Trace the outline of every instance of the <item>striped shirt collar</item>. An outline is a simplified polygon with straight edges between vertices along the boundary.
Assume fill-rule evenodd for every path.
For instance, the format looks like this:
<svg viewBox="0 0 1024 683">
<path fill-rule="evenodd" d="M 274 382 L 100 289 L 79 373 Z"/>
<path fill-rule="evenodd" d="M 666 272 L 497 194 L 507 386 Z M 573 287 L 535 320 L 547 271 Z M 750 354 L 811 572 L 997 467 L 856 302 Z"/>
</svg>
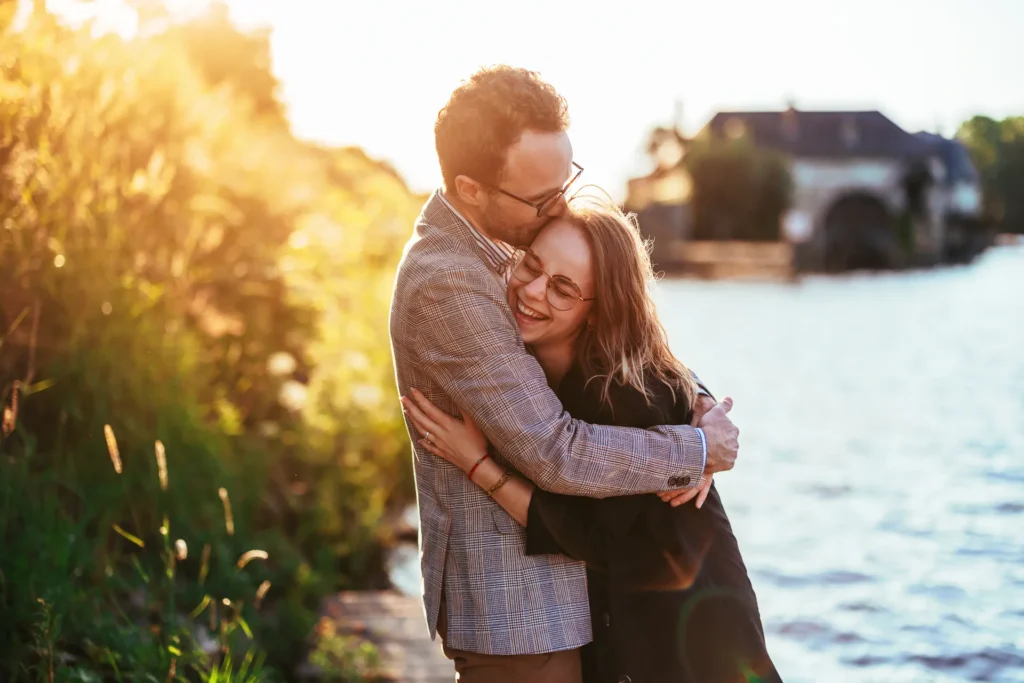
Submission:
<svg viewBox="0 0 1024 683">
<path fill-rule="evenodd" d="M 441 190 L 437 190 L 437 196 L 444 205 L 468 228 L 490 267 L 498 273 L 503 273 L 515 250 L 511 245 L 499 240 L 494 240 L 484 235 L 445 198 Z"/>
</svg>

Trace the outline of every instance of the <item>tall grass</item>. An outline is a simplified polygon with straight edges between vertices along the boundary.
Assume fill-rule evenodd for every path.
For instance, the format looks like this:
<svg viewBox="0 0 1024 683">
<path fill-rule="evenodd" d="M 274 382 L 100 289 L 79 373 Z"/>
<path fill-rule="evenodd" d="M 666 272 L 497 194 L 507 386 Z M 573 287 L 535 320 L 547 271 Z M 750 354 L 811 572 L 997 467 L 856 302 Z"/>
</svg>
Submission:
<svg viewBox="0 0 1024 683">
<path fill-rule="evenodd" d="M 245 679 L 285 676 L 307 656 L 320 601 L 330 590 L 379 584 L 383 516 L 411 499 L 407 447 L 391 377 L 386 320 L 392 273 L 419 203 L 394 173 L 357 151 L 317 148 L 294 140 L 277 105 L 266 34 L 240 34 L 219 10 L 187 24 L 166 23 L 151 2 L 138 39 L 128 41 L 66 26 L 38 9 L 25 26 L 12 27 L 0 0 L 0 455 L 0 681 Z"/>
<path fill-rule="evenodd" d="M 174 536 L 167 503 L 157 496 L 150 511 L 163 521 L 157 530 L 140 526 L 127 529 L 113 521 L 103 496 L 95 500 L 86 494 L 73 517 L 60 502 L 61 495 L 79 495 L 64 481 L 33 471 L 33 453 L 28 448 L 17 456 L 5 455 L 0 466 L 0 537 L 14 544 L 6 546 L 1 596 L 7 617 L 2 628 L 8 645 L 3 665 L 14 680 L 93 680 L 96 673 L 118 681 L 158 675 L 158 680 L 190 680 L 189 672 L 210 680 L 257 680 L 266 657 L 255 645 L 249 621 L 257 615 L 258 599 L 266 596 L 270 581 L 259 582 L 266 572 L 247 567 L 252 559 L 270 559 L 265 550 L 248 550 L 233 564 L 211 554 L 213 546 L 224 548 L 223 538 L 205 542 L 203 554 L 189 562 L 186 540 Z M 116 440 L 109 425 L 105 433 L 111 463 L 109 488 L 133 484 L 116 481 L 123 477 L 138 482 L 123 472 Z M 5 443 L 19 440 L 16 432 Z"/>
</svg>

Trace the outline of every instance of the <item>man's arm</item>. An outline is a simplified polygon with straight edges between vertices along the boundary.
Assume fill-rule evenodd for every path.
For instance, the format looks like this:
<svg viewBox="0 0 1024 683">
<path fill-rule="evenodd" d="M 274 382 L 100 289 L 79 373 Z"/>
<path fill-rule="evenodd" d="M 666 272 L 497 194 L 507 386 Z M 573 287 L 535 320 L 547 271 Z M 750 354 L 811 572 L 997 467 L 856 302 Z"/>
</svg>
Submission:
<svg viewBox="0 0 1024 683">
<path fill-rule="evenodd" d="M 706 455 L 702 436 L 693 426 L 663 426 L 648 430 L 595 426 L 572 419 L 563 409 L 535 359 L 523 349 L 503 297 L 488 273 L 470 269 L 439 269 L 419 292 L 419 333 L 413 341 L 422 360 L 421 371 L 431 378 L 455 405 L 445 405 L 445 397 L 434 395 L 425 387 L 418 387 L 436 404 L 451 411 L 456 407 L 471 417 L 508 462 L 543 489 L 559 493 L 597 497 L 661 491 L 695 486 L 701 476 Z"/>
</svg>

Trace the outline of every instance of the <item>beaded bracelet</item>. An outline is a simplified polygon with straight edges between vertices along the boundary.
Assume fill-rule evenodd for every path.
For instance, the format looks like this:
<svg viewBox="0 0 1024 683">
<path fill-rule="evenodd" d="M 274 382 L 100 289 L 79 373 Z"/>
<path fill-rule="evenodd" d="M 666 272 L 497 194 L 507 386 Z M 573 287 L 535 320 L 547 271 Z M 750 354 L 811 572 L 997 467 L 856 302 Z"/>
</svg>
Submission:
<svg viewBox="0 0 1024 683">
<path fill-rule="evenodd" d="M 511 470 L 506 470 L 496 483 L 486 492 L 488 496 L 493 497 L 494 493 L 496 492 L 511 478 L 512 474 Z"/>
<path fill-rule="evenodd" d="M 467 474 L 467 479 L 472 481 L 472 477 L 475 471 L 489 456 L 486 452 L 470 469 Z"/>
</svg>

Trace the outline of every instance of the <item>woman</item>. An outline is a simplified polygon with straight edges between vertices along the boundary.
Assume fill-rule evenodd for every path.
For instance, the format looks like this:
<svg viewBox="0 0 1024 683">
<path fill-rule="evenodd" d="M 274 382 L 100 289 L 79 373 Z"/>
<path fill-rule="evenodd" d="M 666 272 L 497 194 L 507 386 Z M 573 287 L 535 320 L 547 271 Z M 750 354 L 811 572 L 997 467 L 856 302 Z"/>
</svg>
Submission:
<svg viewBox="0 0 1024 683">
<path fill-rule="evenodd" d="M 487 455 L 486 439 L 470 420 L 452 419 L 414 390 L 413 400 L 401 399 L 427 450 L 457 465 L 527 529 L 527 554 L 560 553 L 586 562 L 594 641 L 582 651 L 585 683 L 742 682 L 779 680 L 765 647 L 756 600 L 720 497 L 709 480 L 694 504 L 665 503 L 654 495 L 621 496 L 601 500 L 548 493 L 514 474 Z M 508 281 L 508 300 L 522 335 L 566 409 L 573 417 L 590 423 L 644 428 L 665 424 L 696 424 L 697 386 L 690 372 L 672 355 L 647 287 L 653 275 L 646 248 L 630 220 L 616 208 L 573 203 L 567 216 L 547 225 L 528 250 L 517 252 Z"/>
</svg>

